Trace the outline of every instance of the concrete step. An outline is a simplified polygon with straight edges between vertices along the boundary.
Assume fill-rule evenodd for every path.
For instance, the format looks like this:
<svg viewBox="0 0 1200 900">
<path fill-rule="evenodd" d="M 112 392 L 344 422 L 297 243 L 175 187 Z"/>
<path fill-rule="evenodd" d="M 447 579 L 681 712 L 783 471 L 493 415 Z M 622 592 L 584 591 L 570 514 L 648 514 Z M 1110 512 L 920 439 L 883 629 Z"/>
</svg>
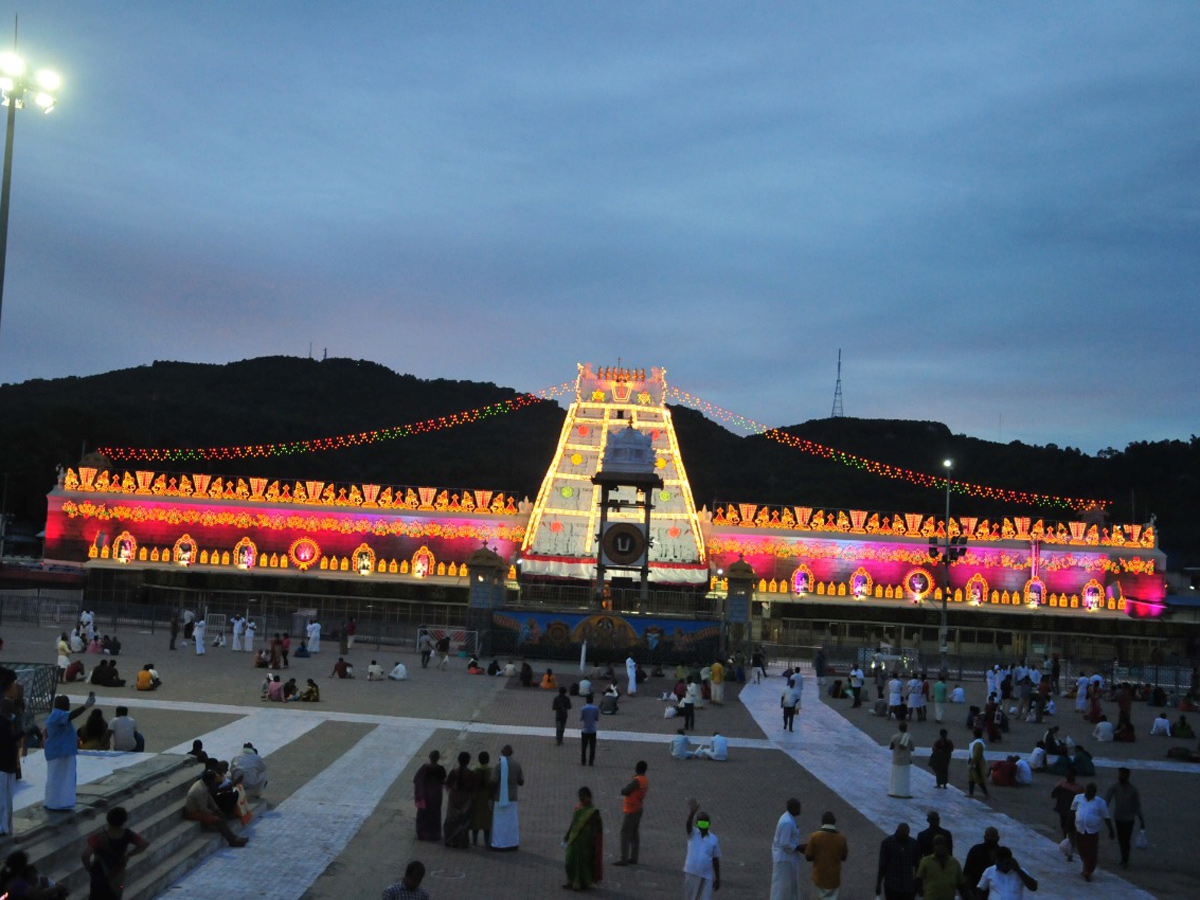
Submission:
<svg viewBox="0 0 1200 900">
<path fill-rule="evenodd" d="M 90 878 L 80 863 L 87 838 L 104 825 L 104 816 L 111 807 L 124 806 L 129 814 L 129 826 L 151 843 L 148 850 L 132 859 L 126 873 L 126 900 L 149 900 L 225 844 L 222 836 L 182 817 L 186 793 L 203 771 L 191 757 L 161 755 L 116 772 L 80 789 L 76 809 L 70 812 L 48 812 L 40 807 L 25 809 L 19 815 L 25 820 L 7 847 L 0 846 L 0 853 L 22 848 L 43 874 L 68 888 L 73 896 L 86 895 Z M 256 817 L 270 808 L 265 800 L 250 801 Z M 235 833 L 243 830 L 240 821 L 229 822 Z"/>
</svg>

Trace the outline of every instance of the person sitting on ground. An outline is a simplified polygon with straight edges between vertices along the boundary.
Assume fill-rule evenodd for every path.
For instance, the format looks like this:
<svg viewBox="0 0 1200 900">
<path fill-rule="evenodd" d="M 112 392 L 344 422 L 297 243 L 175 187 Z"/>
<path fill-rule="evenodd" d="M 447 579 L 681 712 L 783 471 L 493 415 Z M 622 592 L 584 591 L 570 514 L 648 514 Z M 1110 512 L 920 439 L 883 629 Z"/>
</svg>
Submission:
<svg viewBox="0 0 1200 900">
<path fill-rule="evenodd" d="M 309 678 L 305 689 L 299 694 L 299 702 L 319 702 L 320 698 L 319 689 L 313 679 Z"/>
<path fill-rule="evenodd" d="M 80 653 L 84 651 L 85 645 L 83 640 L 79 632 L 78 628 L 72 630 L 69 638 L 70 650 L 73 653 Z"/>
<path fill-rule="evenodd" d="M 1053 725 L 1048 728 L 1042 740 L 1043 745 L 1048 755 L 1059 755 L 1067 752 L 1067 745 L 1058 739 L 1059 726 Z"/>
<path fill-rule="evenodd" d="M 1172 736 L 1179 738 L 1194 738 L 1195 734 L 1185 715 L 1181 713 L 1177 721 L 1172 727 Z"/>
<path fill-rule="evenodd" d="M 210 790 L 219 784 L 219 776 L 215 771 L 206 768 L 201 779 L 194 783 L 187 793 L 184 812 L 185 818 L 199 822 L 206 828 L 214 829 L 220 833 L 231 847 L 242 847 L 246 845 L 247 839 L 234 834 Z"/>
<path fill-rule="evenodd" d="M 0 891 L 6 892 L 2 896 L 16 900 L 65 900 L 68 894 L 66 886 L 56 884 L 40 874 L 34 865 L 30 864 L 26 852 L 17 850 L 8 855 L 0 872 Z"/>
<path fill-rule="evenodd" d="M 267 700 L 274 702 L 282 702 L 285 700 L 284 687 L 278 674 L 271 676 L 271 681 L 268 687 Z"/>
<path fill-rule="evenodd" d="M 484 675 L 485 671 L 479 664 L 477 660 L 472 659 L 468 664 L 467 671 L 468 675 Z"/>
<path fill-rule="evenodd" d="M 274 678 L 270 674 L 266 674 L 260 686 L 260 700 L 266 701 Z"/>
<path fill-rule="evenodd" d="M 1151 736 L 1159 735 L 1171 737 L 1172 733 L 1171 722 L 1164 712 L 1160 712 L 1158 716 L 1154 719 L 1150 733 Z"/>
<path fill-rule="evenodd" d="M 964 690 L 961 686 L 956 684 L 949 696 L 949 702 L 955 704 L 964 704 L 966 700 Z"/>
<path fill-rule="evenodd" d="M 591 680 L 585 676 L 578 684 L 578 692 L 580 696 L 585 696 L 588 694 L 593 693 L 593 685 Z"/>
<path fill-rule="evenodd" d="M 251 742 L 246 742 L 241 751 L 230 763 L 230 777 L 235 784 L 241 784 L 250 798 L 256 798 L 261 796 L 262 789 L 267 785 L 266 766 L 265 762 Z"/>
<path fill-rule="evenodd" d="M 88 838 L 82 857 L 83 868 L 90 874 L 90 898 L 120 898 L 122 892 L 126 866 L 129 858 L 145 851 L 150 845 L 144 838 L 126 827 L 128 813 L 123 807 L 118 806 L 109 810 L 106 816 L 106 826 Z"/>
<path fill-rule="evenodd" d="M 92 639 L 87 645 L 86 652 L 96 654 L 103 654 L 103 647 L 100 638 L 97 636 Z"/>
<path fill-rule="evenodd" d="M 604 694 L 605 697 L 620 698 L 621 693 L 615 682 L 608 686 Z"/>
<path fill-rule="evenodd" d="M 106 653 L 111 656 L 115 656 L 120 655 L 122 645 L 118 638 L 115 635 L 110 639 L 106 637 L 105 640 L 107 644 L 105 648 Z"/>
<path fill-rule="evenodd" d="M 533 687 L 533 672 L 532 668 L 528 662 L 523 660 L 520 667 L 520 684 L 524 687 Z"/>
<path fill-rule="evenodd" d="M 1135 730 L 1132 722 L 1127 714 L 1121 713 L 1119 717 L 1113 733 L 1113 740 L 1117 742 L 1134 742 L 1136 739 Z"/>
<path fill-rule="evenodd" d="M 476 656 L 473 654 L 468 657 L 467 667 L 468 669 L 473 668 L 480 668 L 479 662 Z"/>
<path fill-rule="evenodd" d="M 203 744 L 200 739 L 193 740 L 192 748 L 186 754 L 194 757 L 195 761 L 203 764 L 207 762 L 208 758 L 207 754 L 203 749 Z"/>
<path fill-rule="evenodd" d="M 154 677 L 152 664 L 148 663 L 137 673 L 136 684 L 137 691 L 150 691 L 154 690 L 159 686 L 160 682 Z"/>
<path fill-rule="evenodd" d="M 337 676 L 342 679 L 353 678 L 352 666 L 345 661 L 343 657 L 338 658 L 329 677 Z"/>
<path fill-rule="evenodd" d="M 116 715 L 109 723 L 112 747 L 114 751 L 143 753 L 145 746 L 144 736 L 137 731 L 136 721 L 129 715 L 127 707 L 119 705 L 116 709 Z"/>
<path fill-rule="evenodd" d="M 77 731 L 79 749 L 88 750 L 108 750 L 110 738 L 109 728 L 101 710 L 94 708 L 85 722 Z"/>
<path fill-rule="evenodd" d="M 63 678 L 64 682 L 85 681 L 85 668 L 82 660 L 77 659 L 72 661 L 65 671 Z"/>
<path fill-rule="evenodd" d="M 487 668 L 487 676 L 497 676 L 501 671 L 501 667 L 496 659 L 493 659 Z"/>
<path fill-rule="evenodd" d="M 298 700 L 299 691 L 295 678 L 290 678 L 284 685 L 283 689 L 284 699 L 285 702 L 292 702 Z"/>
<path fill-rule="evenodd" d="M 388 679 L 393 680 L 407 680 L 408 676 L 407 672 L 407 668 L 403 663 L 398 661 L 388 675 Z"/>
<path fill-rule="evenodd" d="M 510 659 L 505 665 L 502 670 L 503 677 L 510 678 L 515 677 L 517 673 L 517 668 L 514 662 Z"/>
<path fill-rule="evenodd" d="M 381 681 L 384 677 L 382 667 L 378 664 L 376 660 L 372 660 L 368 667 L 366 680 L 371 681 Z"/>
<path fill-rule="evenodd" d="M 271 660 L 269 650 L 263 649 L 253 656 L 253 664 L 255 668 L 269 668 Z"/>
<path fill-rule="evenodd" d="M 309 658 L 310 654 L 307 643 L 305 639 L 301 639 L 297 649 L 292 655 L 297 658 Z"/>
<path fill-rule="evenodd" d="M 210 758 L 205 767 L 215 773 L 217 777 L 209 787 L 210 792 L 218 808 L 223 816 L 228 819 L 238 819 L 237 808 L 239 798 L 232 780 L 229 775 L 229 763 Z"/>
<path fill-rule="evenodd" d="M 1015 761 L 1016 770 L 1014 778 L 1016 786 L 1025 786 L 1032 785 L 1033 781 L 1033 770 L 1029 762 L 1018 757 L 1013 757 Z"/>
<path fill-rule="evenodd" d="M 718 732 L 714 732 L 712 740 L 709 745 L 702 745 L 693 752 L 696 758 L 708 759 L 716 761 L 728 761 L 728 743 L 726 738 Z"/>
<path fill-rule="evenodd" d="M 670 747 L 670 754 L 673 759 L 685 760 L 693 758 L 696 754 L 683 728 L 677 731 L 676 736 L 672 739 Z"/>
<path fill-rule="evenodd" d="M 1048 757 L 1043 742 L 1039 741 L 1030 755 L 1028 763 L 1032 771 L 1045 771 L 1048 766 Z"/>
<path fill-rule="evenodd" d="M 115 687 L 124 687 L 126 684 L 126 680 L 120 677 L 115 661 L 110 661 L 107 670 L 106 682 L 108 686 Z"/>
<path fill-rule="evenodd" d="M 1017 756 L 1009 756 L 1002 760 L 997 761 L 991 764 L 989 776 L 991 783 L 996 786 L 1015 786 Z"/>
<path fill-rule="evenodd" d="M 599 707 L 600 713 L 606 715 L 613 715 L 617 714 L 619 710 L 618 698 L 619 694 L 607 692 L 601 698 Z"/>
<path fill-rule="evenodd" d="M 557 681 L 551 669 L 548 668 L 542 678 L 539 686 L 543 689 L 557 689 Z"/>
<path fill-rule="evenodd" d="M 1111 742 L 1114 738 L 1114 726 L 1108 719 L 1106 715 L 1101 715 L 1092 733 L 1093 738 L 1101 742 Z"/>
</svg>

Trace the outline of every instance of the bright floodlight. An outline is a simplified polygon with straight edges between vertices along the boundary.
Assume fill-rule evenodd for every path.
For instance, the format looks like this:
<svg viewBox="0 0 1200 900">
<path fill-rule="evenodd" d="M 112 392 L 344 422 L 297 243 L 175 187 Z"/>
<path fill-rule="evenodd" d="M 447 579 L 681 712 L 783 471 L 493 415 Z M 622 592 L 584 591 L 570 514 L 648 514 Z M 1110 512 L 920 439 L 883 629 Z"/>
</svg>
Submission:
<svg viewBox="0 0 1200 900">
<path fill-rule="evenodd" d="M 35 103 L 48 114 L 54 107 L 56 102 L 53 96 L 44 92 L 38 92 L 35 97 Z"/>
<path fill-rule="evenodd" d="M 950 469 L 948 468 L 952 468 L 953 463 L 952 460 L 946 459 L 943 464 L 945 468 Z"/>
<path fill-rule="evenodd" d="M 47 69 L 42 69 L 37 72 L 35 77 L 38 85 L 43 91 L 55 91 L 61 86 L 62 80 L 58 73 Z"/>
<path fill-rule="evenodd" d="M 0 55 L 0 70 L 5 74 L 13 77 L 17 77 L 23 74 L 25 70 L 25 62 L 21 57 L 12 52 L 2 52 Z"/>
</svg>

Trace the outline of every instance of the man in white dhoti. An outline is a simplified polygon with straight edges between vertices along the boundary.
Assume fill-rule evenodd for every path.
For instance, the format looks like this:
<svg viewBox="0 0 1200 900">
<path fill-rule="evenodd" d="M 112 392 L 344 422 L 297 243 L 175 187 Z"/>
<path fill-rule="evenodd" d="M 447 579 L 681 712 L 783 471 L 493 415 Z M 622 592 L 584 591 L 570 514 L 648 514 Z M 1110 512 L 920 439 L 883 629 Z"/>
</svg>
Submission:
<svg viewBox="0 0 1200 900">
<path fill-rule="evenodd" d="M 308 649 L 311 655 L 319 652 L 321 631 L 321 624 L 315 620 L 310 622 L 307 630 L 308 636 Z"/>
<path fill-rule="evenodd" d="M 891 737 L 890 746 L 892 753 L 892 767 L 888 795 L 892 797 L 911 798 L 910 780 L 912 755 L 914 747 L 912 736 L 908 734 L 906 721 L 901 721 L 899 725 L 899 731 Z"/>
<path fill-rule="evenodd" d="M 232 619 L 232 651 L 239 652 L 243 650 L 245 629 L 246 625 L 245 620 L 240 614 L 235 614 Z"/>
<path fill-rule="evenodd" d="M 245 629 L 243 639 L 243 647 L 244 651 L 253 653 L 257 627 L 256 623 L 252 620 L 246 618 L 245 623 Z"/>
<path fill-rule="evenodd" d="M 197 655 L 204 655 L 206 651 L 205 646 L 206 623 L 205 619 L 201 618 L 194 623 L 193 636 Z"/>
<path fill-rule="evenodd" d="M 631 655 L 626 659 L 626 671 L 628 683 L 628 688 L 627 693 L 629 697 L 635 696 L 637 689 L 637 682 L 636 678 L 637 664 Z"/>
<path fill-rule="evenodd" d="M 246 742 L 238 756 L 231 760 L 229 775 L 236 785 L 239 781 L 245 789 L 248 797 L 253 798 L 260 797 L 262 790 L 267 784 L 267 771 L 265 762 L 251 742 Z"/>
<path fill-rule="evenodd" d="M 45 723 L 46 738 L 44 749 L 47 770 L 44 805 L 47 810 L 71 810 L 76 804 L 76 757 L 78 745 L 77 735 L 71 721 L 80 716 L 95 703 L 95 694 L 90 692 L 87 701 L 77 709 L 70 710 L 69 699 L 63 694 L 55 698 L 54 707 Z"/>
<path fill-rule="evenodd" d="M 497 851 L 516 851 L 519 845 L 518 787 L 524 784 L 523 774 L 520 764 L 511 758 L 513 751 L 510 745 L 506 745 L 502 748 L 500 762 L 492 773 L 493 797 L 493 816 L 491 849 Z"/>
<path fill-rule="evenodd" d="M 786 802 L 786 810 L 781 816 L 777 824 L 772 845 L 772 871 L 770 900 L 800 900 L 800 860 L 805 848 L 796 819 L 801 811 L 801 804 L 798 799 L 792 798 Z"/>
</svg>

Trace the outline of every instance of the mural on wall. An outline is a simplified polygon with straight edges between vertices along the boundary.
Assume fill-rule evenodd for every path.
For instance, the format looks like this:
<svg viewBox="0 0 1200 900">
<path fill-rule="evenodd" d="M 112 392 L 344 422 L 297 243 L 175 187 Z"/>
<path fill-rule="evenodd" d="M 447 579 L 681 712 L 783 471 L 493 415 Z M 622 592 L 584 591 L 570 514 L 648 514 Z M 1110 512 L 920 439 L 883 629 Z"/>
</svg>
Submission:
<svg viewBox="0 0 1200 900">
<path fill-rule="evenodd" d="M 492 619 L 493 631 L 512 634 L 517 652 L 533 654 L 577 649 L 586 639 L 591 659 L 614 661 L 633 649 L 648 654 L 654 659 L 671 660 L 678 656 L 710 655 L 715 652 L 720 632 L 720 624 L 712 621 L 684 620 L 640 616 L 629 618 L 612 613 L 580 614 L 528 612 L 495 612 Z"/>
</svg>

